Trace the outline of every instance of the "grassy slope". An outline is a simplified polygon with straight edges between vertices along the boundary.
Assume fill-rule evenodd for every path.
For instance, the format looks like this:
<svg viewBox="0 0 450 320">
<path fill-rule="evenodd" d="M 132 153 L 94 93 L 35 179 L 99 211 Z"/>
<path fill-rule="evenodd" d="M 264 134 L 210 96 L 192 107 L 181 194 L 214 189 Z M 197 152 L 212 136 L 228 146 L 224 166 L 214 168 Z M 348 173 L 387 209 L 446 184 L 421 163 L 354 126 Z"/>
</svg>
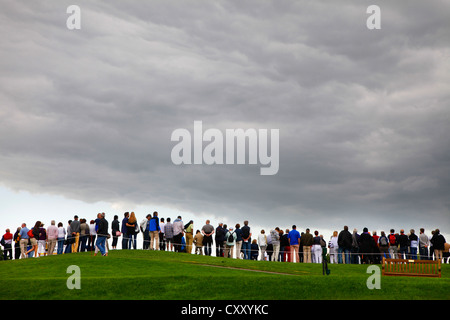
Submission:
<svg viewBox="0 0 450 320">
<path fill-rule="evenodd" d="M 310 299 L 439 299 L 448 300 L 450 296 L 449 290 L 450 280 L 450 265 L 442 265 L 442 279 L 409 277 L 381 277 L 381 290 L 369 290 L 365 284 L 370 274 L 366 273 L 367 267 L 362 265 L 330 265 L 331 272 L 330 276 L 322 276 L 322 265 L 247 261 L 164 252 L 131 250 L 127 251 L 111 251 L 108 257 L 94 257 L 89 253 L 82 253 L 22 260 L 0 261 L 0 299 L 137 299 L 187 300 L 196 299 L 207 300 L 212 299 L 223 300 L 250 299 L 269 300 Z M 69 265 L 78 265 L 81 271 L 81 290 L 67 290 L 66 282 L 70 275 L 66 271 Z M 250 269 L 283 273 L 279 274 L 241 270 Z M 210 265 L 222 266 L 228 268 L 218 268 Z"/>
</svg>

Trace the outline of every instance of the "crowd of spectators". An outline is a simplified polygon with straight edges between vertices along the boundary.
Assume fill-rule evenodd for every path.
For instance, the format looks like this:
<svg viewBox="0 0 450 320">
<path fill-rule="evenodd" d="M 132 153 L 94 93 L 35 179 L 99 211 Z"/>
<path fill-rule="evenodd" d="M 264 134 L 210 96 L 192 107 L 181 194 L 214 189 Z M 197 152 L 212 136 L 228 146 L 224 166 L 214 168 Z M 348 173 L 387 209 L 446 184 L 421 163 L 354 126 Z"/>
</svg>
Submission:
<svg viewBox="0 0 450 320">
<path fill-rule="evenodd" d="M 122 250 L 137 249 L 137 235 L 142 234 L 142 249 L 180 252 L 211 256 L 215 248 L 215 256 L 239 259 L 287 262 L 322 263 L 323 258 L 332 263 L 359 264 L 372 264 L 381 263 L 382 258 L 436 260 L 448 261 L 449 247 L 439 229 L 433 230 L 429 236 L 422 227 L 418 235 L 412 228 L 407 234 L 402 228 L 397 234 L 393 228 L 387 233 L 381 231 L 379 235 L 375 230 L 371 233 L 365 227 L 360 234 L 356 228 L 351 233 L 346 225 L 340 232 L 336 231 L 327 240 L 316 230 L 312 232 L 308 228 L 300 232 L 295 224 L 289 229 L 274 228 L 267 231 L 263 229 L 255 232 L 250 228 L 248 221 L 244 221 L 242 226 L 238 223 L 231 227 L 219 222 L 215 228 L 208 219 L 201 228 L 195 229 L 193 220 L 183 223 L 181 215 L 172 221 L 170 217 L 160 218 L 156 210 L 138 222 L 134 212 L 125 212 L 121 221 L 116 214 L 109 226 L 105 213 L 98 213 L 96 218 L 89 221 L 76 215 L 73 220 L 68 221 L 66 227 L 60 222 L 51 221 L 48 228 L 39 220 L 29 229 L 25 222 L 12 234 L 8 228 L 0 240 L 3 247 L 3 259 L 21 259 L 49 255 L 82 252 L 91 252 L 96 255 L 100 252 L 102 256 L 107 256 L 109 251 L 118 249 L 119 239 Z"/>
</svg>

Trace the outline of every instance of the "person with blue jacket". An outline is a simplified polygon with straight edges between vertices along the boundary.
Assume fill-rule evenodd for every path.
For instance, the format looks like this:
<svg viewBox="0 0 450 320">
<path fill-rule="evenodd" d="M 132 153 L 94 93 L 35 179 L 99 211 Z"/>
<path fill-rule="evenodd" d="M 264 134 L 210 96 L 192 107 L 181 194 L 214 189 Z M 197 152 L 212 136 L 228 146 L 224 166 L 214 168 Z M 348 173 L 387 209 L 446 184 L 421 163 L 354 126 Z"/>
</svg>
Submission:
<svg viewBox="0 0 450 320">
<path fill-rule="evenodd" d="M 158 212 L 155 211 L 152 218 L 151 218 L 149 222 L 150 242 L 150 250 L 159 250 L 159 233 L 161 229 L 160 228 L 159 223 Z M 155 242 L 155 246 L 153 246 L 154 244 Z"/>
</svg>

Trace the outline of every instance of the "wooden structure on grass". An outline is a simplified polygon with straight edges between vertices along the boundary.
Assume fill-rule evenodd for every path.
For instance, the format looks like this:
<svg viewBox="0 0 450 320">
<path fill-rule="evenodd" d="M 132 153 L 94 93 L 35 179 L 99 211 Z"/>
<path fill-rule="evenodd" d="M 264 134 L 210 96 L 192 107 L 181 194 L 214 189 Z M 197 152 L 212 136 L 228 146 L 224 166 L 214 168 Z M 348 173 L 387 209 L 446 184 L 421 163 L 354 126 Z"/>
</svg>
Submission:
<svg viewBox="0 0 450 320">
<path fill-rule="evenodd" d="M 387 259 L 383 257 L 382 266 L 382 275 L 391 276 L 404 276 L 427 277 L 441 277 L 441 261 L 425 260 L 397 259 Z"/>
</svg>

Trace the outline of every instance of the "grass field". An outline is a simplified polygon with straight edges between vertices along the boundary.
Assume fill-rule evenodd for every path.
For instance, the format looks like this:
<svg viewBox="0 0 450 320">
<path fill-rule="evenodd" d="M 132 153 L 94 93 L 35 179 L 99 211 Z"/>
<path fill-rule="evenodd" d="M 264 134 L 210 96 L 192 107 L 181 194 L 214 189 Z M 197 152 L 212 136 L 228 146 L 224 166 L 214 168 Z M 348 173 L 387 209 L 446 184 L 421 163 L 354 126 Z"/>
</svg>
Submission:
<svg viewBox="0 0 450 320">
<path fill-rule="evenodd" d="M 322 275 L 322 266 L 317 264 L 302 264 L 239 260 L 191 255 L 169 252 L 134 250 L 110 251 L 109 257 L 95 256 L 90 253 L 80 253 L 20 260 L 0 261 L 0 299 L 38 300 L 43 299 L 80 299 L 120 300 L 124 299 L 167 300 L 313 300 L 363 299 L 392 300 L 448 300 L 450 296 L 450 265 L 442 265 L 442 278 L 393 277 L 381 276 L 381 289 L 367 289 L 366 281 L 370 276 L 365 265 L 329 265 L 331 275 Z M 73 273 L 67 273 L 67 269 L 71 264 L 80 267 L 80 289 L 68 290 L 67 281 Z"/>
</svg>

